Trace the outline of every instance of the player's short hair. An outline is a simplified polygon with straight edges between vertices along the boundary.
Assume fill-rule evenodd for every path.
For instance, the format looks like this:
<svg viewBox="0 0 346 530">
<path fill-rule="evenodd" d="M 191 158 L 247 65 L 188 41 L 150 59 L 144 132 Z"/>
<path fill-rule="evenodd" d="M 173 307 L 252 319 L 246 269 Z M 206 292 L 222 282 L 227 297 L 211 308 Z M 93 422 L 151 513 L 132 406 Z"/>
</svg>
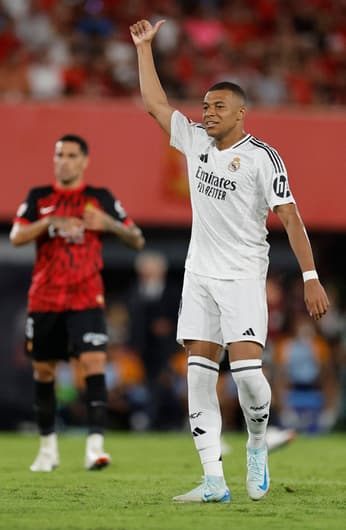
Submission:
<svg viewBox="0 0 346 530">
<path fill-rule="evenodd" d="M 83 138 L 78 135 L 72 134 L 65 134 L 56 141 L 59 142 L 70 142 L 77 143 L 80 147 L 81 151 L 84 155 L 88 155 L 89 153 L 89 147 L 87 142 Z"/>
<path fill-rule="evenodd" d="M 238 85 L 234 83 L 227 81 L 223 81 L 215 84 L 211 86 L 208 90 L 208 92 L 212 91 L 223 90 L 228 90 L 238 96 L 246 103 L 247 99 L 247 97 L 245 91 Z"/>
</svg>

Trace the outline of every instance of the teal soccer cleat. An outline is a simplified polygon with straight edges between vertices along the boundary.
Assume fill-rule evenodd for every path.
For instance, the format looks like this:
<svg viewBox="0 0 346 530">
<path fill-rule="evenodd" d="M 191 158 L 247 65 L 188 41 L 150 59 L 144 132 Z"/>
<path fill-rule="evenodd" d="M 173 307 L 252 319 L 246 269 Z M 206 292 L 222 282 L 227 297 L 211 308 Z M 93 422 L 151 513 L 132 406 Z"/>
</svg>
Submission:
<svg viewBox="0 0 346 530">
<path fill-rule="evenodd" d="M 267 448 L 265 445 L 264 447 L 256 449 L 247 448 L 247 465 L 248 471 L 246 484 L 249 497 L 253 500 L 259 500 L 266 494 L 269 489 L 270 481 L 268 466 L 268 453 Z"/>
</svg>

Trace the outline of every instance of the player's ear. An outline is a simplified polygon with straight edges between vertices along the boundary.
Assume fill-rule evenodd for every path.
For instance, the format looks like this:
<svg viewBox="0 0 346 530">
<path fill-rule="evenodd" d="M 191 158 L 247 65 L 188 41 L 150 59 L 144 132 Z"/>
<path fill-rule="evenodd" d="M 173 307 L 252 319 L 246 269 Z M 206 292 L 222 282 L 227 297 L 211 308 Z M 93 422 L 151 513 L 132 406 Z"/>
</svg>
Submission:
<svg viewBox="0 0 346 530">
<path fill-rule="evenodd" d="M 244 120 L 246 112 L 247 109 L 246 109 L 245 105 L 241 105 L 239 108 L 238 113 L 238 119 L 240 120 Z"/>
<path fill-rule="evenodd" d="M 84 158 L 84 162 L 83 164 L 85 170 L 89 165 L 89 157 L 87 154 Z"/>
</svg>

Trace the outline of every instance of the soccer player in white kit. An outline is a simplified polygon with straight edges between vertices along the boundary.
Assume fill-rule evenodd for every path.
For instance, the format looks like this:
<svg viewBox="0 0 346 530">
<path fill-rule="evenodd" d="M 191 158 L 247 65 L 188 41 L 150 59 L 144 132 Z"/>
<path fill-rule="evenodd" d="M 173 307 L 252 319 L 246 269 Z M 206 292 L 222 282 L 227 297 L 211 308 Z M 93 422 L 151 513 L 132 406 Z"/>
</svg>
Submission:
<svg viewBox="0 0 346 530">
<path fill-rule="evenodd" d="M 222 347 L 227 347 L 232 375 L 237 386 L 239 400 L 248 430 L 247 453 L 247 477 L 246 484 L 249 497 L 254 500 L 260 500 L 269 489 L 268 455 L 265 440 L 271 397 L 271 389 L 262 371 L 262 352 L 267 332 L 267 310 L 265 284 L 268 265 L 268 249 L 266 223 L 269 207 L 278 215 L 284 227 L 303 274 L 305 303 L 310 314 L 316 321 L 326 312 L 329 304 L 327 296 L 319 281 L 308 237 L 289 187 L 286 169 L 277 151 L 253 136 L 244 132 L 244 119 L 246 111 L 246 99 L 243 90 L 237 85 L 227 82 L 215 84 L 205 95 L 203 105 L 202 124 L 193 123 L 178 111 L 171 107 L 157 75 L 153 59 L 151 43 L 164 21 L 159 21 L 153 26 L 145 19 L 130 27 L 132 39 L 137 49 L 141 92 L 145 108 L 158 122 L 170 138 L 171 145 L 186 155 L 193 216 L 191 238 L 186 263 L 181 307 L 178 321 L 177 338 L 184 346 L 188 355 L 188 402 L 191 431 L 204 471 L 202 484 L 185 494 L 174 497 L 176 502 L 230 502 L 231 495 L 224 478 L 221 454 L 221 415 L 216 389 Z"/>
</svg>

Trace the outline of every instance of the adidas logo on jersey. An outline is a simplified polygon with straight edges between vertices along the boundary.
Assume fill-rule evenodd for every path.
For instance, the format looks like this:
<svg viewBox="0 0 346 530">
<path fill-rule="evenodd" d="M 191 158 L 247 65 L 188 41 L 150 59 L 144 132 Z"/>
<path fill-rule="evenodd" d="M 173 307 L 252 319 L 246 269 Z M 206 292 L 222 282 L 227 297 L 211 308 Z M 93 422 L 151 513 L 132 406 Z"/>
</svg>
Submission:
<svg viewBox="0 0 346 530">
<path fill-rule="evenodd" d="M 252 328 L 248 328 L 244 333 L 241 334 L 244 336 L 255 336 L 255 334 Z"/>
<path fill-rule="evenodd" d="M 201 154 L 199 157 L 199 158 L 202 162 L 207 163 L 208 161 L 208 154 Z"/>
</svg>

